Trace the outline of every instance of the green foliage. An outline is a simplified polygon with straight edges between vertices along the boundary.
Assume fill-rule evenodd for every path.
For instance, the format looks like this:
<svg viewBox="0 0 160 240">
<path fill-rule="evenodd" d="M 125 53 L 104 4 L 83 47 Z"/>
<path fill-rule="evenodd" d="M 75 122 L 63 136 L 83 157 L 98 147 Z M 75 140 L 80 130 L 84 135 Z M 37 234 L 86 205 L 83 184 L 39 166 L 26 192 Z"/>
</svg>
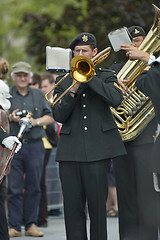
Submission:
<svg viewBox="0 0 160 240">
<path fill-rule="evenodd" d="M 148 32 L 152 25 L 154 17 L 154 9 L 152 6 L 152 2 L 160 8 L 160 4 L 159 0 L 145 0 L 113 0 L 59 0 L 29 0 L 25 1 L 13 0 L 1 0 L 1 4 L 0 13 L 1 17 L 0 26 L 0 55 L 7 58 L 11 65 L 17 61 L 22 60 L 30 62 L 33 67 L 33 71 L 37 71 L 41 72 L 45 71 L 46 46 L 57 46 L 67 48 L 70 42 L 76 34 L 83 31 L 90 32 L 96 35 L 99 50 L 103 50 L 105 47 L 110 46 L 107 35 L 111 31 L 124 26 L 128 27 L 134 25 L 140 25 Z M 107 67 L 119 57 L 123 59 L 125 54 L 120 52 L 116 54 L 112 51 L 107 61 L 106 61 L 101 65 Z"/>
</svg>

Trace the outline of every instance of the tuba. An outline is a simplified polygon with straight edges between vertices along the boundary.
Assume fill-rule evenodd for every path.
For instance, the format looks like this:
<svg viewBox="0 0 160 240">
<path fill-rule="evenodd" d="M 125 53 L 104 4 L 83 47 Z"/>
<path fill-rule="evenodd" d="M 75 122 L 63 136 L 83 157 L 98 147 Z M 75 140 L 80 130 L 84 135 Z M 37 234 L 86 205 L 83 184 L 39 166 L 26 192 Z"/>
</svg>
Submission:
<svg viewBox="0 0 160 240">
<path fill-rule="evenodd" d="M 128 91 L 124 97 L 121 105 L 116 108 L 111 108 L 112 113 L 114 118 L 116 122 L 123 141 L 129 141 L 135 139 L 144 129 L 148 124 L 155 116 L 154 108 L 148 96 L 146 96 L 136 88 L 135 83 L 136 79 L 142 72 L 146 66 L 144 62 L 137 60 L 131 61 L 129 59 L 117 75 L 117 78 L 122 79 L 129 79 L 130 81 L 126 84 Z M 150 30 L 144 40 L 139 49 L 152 54 L 156 53 L 160 51 L 160 9 L 154 5 L 155 14 L 153 24 Z"/>
</svg>

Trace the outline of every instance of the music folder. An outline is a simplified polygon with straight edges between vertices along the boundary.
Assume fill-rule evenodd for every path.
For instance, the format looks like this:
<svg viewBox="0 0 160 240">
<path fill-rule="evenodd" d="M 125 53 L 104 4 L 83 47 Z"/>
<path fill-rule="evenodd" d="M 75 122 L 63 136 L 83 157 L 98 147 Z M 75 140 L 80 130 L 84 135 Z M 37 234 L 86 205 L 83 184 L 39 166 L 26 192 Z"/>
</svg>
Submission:
<svg viewBox="0 0 160 240">
<path fill-rule="evenodd" d="M 109 33 L 108 36 L 109 39 L 114 51 L 116 52 L 120 50 L 120 46 L 124 44 L 129 45 L 133 44 L 132 43 L 130 34 L 127 28 L 125 27 L 118 29 Z"/>
<path fill-rule="evenodd" d="M 71 62 L 72 54 L 72 50 L 70 48 L 64 49 L 66 48 L 54 47 L 46 46 L 46 69 L 48 70 L 52 70 L 69 71 L 71 68 L 70 64 Z"/>
</svg>

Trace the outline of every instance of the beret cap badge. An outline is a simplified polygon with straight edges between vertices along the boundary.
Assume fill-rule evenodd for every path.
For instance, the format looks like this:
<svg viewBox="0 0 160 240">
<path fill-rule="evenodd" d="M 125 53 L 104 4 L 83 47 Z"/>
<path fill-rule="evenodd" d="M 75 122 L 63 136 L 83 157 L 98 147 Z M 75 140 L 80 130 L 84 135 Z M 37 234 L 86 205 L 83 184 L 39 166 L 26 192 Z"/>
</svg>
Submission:
<svg viewBox="0 0 160 240">
<path fill-rule="evenodd" d="M 88 41 L 88 36 L 84 35 L 83 34 L 82 39 L 85 43 L 86 42 Z"/>
<path fill-rule="evenodd" d="M 69 46 L 71 49 L 72 50 L 74 50 L 74 47 L 77 46 L 92 45 L 96 45 L 96 39 L 94 35 L 90 33 L 85 32 L 81 32 L 83 33 L 78 34 L 71 42 Z"/>
<path fill-rule="evenodd" d="M 128 28 L 128 30 L 132 38 L 140 36 L 146 36 L 145 30 L 141 27 L 139 26 L 132 26 Z"/>
<path fill-rule="evenodd" d="M 140 32 L 140 31 L 135 28 L 135 34 L 141 33 Z"/>
</svg>

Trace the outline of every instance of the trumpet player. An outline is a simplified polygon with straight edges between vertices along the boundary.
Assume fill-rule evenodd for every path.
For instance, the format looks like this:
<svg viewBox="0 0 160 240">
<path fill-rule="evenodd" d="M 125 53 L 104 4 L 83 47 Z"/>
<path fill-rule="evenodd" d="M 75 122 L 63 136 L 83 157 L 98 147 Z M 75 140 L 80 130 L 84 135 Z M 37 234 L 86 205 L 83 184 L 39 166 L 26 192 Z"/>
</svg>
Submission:
<svg viewBox="0 0 160 240">
<path fill-rule="evenodd" d="M 67 240 L 87 240 L 86 219 L 86 205 L 87 203 L 90 220 L 90 240 L 107 240 L 106 217 L 106 203 L 108 191 L 107 187 L 108 173 L 110 166 L 110 159 L 116 156 L 125 154 L 125 149 L 116 125 L 110 110 L 110 105 L 116 107 L 122 102 L 122 92 L 120 89 L 115 72 L 105 69 L 97 69 L 92 77 L 90 81 L 81 83 L 69 76 L 55 88 L 54 93 L 57 97 L 61 94 L 75 81 L 75 85 L 67 93 L 53 108 L 53 113 L 54 119 L 62 124 L 60 135 L 59 143 L 57 148 L 56 159 L 59 163 L 59 169 L 62 186 L 64 206 L 65 223 Z M 96 46 L 96 39 L 94 35 L 90 33 L 84 32 L 77 35 L 71 42 L 69 46 L 73 52 L 74 56 L 86 57 L 91 60 L 97 54 L 98 50 Z M 61 77 L 57 77 L 57 82 L 59 81 Z"/>
</svg>

